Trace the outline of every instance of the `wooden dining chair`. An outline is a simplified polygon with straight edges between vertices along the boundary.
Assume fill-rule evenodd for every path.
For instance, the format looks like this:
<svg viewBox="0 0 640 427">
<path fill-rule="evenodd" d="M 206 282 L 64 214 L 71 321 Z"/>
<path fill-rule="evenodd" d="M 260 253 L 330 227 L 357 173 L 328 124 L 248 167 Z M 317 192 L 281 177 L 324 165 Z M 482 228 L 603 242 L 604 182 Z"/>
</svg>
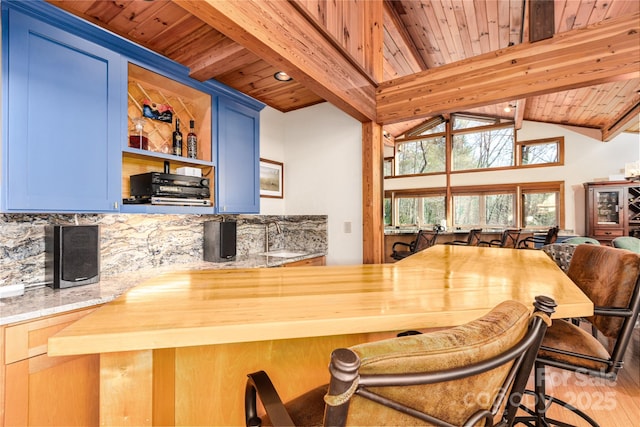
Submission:
<svg viewBox="0 0 640 427">
<path fill-rule="evenodd" d="M 467 239 L 463 241 L 461 240 L 456 240 L 443 243 L 446 245 L 450 245 L 473 246 L 477 246 L 480 241 L 481 231 L 482 233 L 482 228 L 475 229 L 471 229 L 468 234 Z"/>
<path fill-rule="evenodd" d="M 267 374 L 263 371 L 249 374 L 245 394 L 246 426 L 274 425 L 283 426 L 316 426 L 413 425 L 424 424 L 440 426 L 465 425 L 491 425 L 510 426 L 513 421 L 537 352 L 555 306 L 553 299 L 539 295 L 534 304 L 534 313 L 523 304 L 515 301 L 504 301 L 484 316 L 461 326 L 429 333 L 395 338 L 333 350 L 329 367 L 330 383 L 283 404 Z M 266 411 L 266 415 L 259 417 L 257 411 L 258 397 Z"/>
<path fill-rule="evenodd" d="M 585 319 L 591 324 L 591 332 L 584 329 L 575 319 L 567 320 L 559 319 L 554 321 L 547 331 L 535 363 L 535 389 L 528 392 L 535 396 L 536 408 L 524 408 L 531 416 L 519 417 L 518 421 L 530 426 L 567 425 L 546 415 L 548 408 L 555 404 L 574 412 L 592 426 L 598 427 L 598 423 L 584 412 L 555 397 L 546 394 L 545 366 L 549 366 L 579 373 L 582 377 L 589 376 L 603 378 L 613 381 L 622 367 L 624 354 L 633 332 L 640 308 L 640 254 L 625 250 L 602 245 L 581 244 L 576 246 L 567 273 L 573 282 L 590 298 L 594 305 L 594 315 Z M 598 339 L 598 335 L 613 344 L 606 346 Z"/>
</svg>

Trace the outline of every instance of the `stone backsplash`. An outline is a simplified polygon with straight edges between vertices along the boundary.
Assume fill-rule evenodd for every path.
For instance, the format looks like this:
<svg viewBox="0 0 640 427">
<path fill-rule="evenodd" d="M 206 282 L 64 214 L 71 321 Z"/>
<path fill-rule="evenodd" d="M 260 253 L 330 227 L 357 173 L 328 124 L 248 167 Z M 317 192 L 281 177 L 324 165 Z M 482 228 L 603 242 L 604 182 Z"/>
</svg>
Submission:
<svg viewBox="0 0 640 427">
<path fill-rule="evenodd" d="M 269 225 L 269 249 L 282 248 L 315 252 L 326 252 L 328 247 L 327 236 L 327 217 L 323 215 L 303 216 L 239 215 L 181 215 L 99 214 L 0 214 L 0 286 L 22 284 L 26 287 L 42 285 L 45 280 L 45 225 L 96 224 L 100 226 L 101 243 L 100 272 L 103 277 L 146 268 L 193 262 L 203 260 L 203 222 L 208 221 L 237 221 L 237 256 L 263 252 L 265 248 L 265 232 L 267 224 L 276 221 L 283 232 L 278 234 L 276 226 Z"/>
</svg>

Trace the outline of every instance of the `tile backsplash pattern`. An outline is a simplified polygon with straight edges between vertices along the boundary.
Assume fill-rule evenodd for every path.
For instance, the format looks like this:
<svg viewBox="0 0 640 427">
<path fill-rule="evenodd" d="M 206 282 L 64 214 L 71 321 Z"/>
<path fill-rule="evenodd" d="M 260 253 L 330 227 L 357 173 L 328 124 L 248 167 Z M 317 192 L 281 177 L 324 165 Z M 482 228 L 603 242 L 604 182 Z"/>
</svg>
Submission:
<svg viewBox="0 0 640 427">
<path fill-rule="evenodd" d="M 237 221 L 237 255 L 241 256 L 265 251 L 265 230 L 268 223 L 275 221 L 281 226 L 282 233 L 278 234 L 274 225 L 269 225 L 269 245 L 271 249 L 283 248 L 313 252 L 326 252 L 328 247 L 327 236 L 327 216 L 211 215 L 73 214 L 0 214 L 0 286 L 19 284 L 30 286 L 43 285 L 45 278 L 45 225 L 100 224 L 101 244 L 101 273 L 104 277 L 145 268 L 200 261 L 203 257 L 203 222 L 208 221 Z"/>
</svg>

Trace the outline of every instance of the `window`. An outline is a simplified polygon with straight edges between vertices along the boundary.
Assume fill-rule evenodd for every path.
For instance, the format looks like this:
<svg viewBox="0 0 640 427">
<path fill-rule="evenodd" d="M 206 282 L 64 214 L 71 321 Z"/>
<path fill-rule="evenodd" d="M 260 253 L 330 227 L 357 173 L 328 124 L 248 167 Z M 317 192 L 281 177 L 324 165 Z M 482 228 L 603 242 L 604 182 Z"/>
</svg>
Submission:
<svg viewBox="0 0 640 427">
<path fill-rule="evenodd" d="M 397 166 L 396 175 L 402 175 L 428 173 L 445 172 L 446 152 L 445 137 L 439 136 L 438 137 L 428 138 L 418 140 L 399 143 L 396 147 L 396 164 Z"/>
<path fill-rule="evenodd" d="M 384 177 L 393 176 L 393 158 L 385 158 L 383 162 L 383 175 Z"/>
<path fill-rule="evenodd" d="M 388 226 L 392 225 L 392 215 L 391 202 L 391 198 L 385 197 L 384 200 L 384 226 Z"/>
<path fill-rule="evenodd" d="M 524 166 L 535 165 L 563 164 L 564 142 L 564 137 L 548 139 L 529 141 L 523 141 L 517 143 L 520 161 L 519 164 Z"/>
<path fill-rule="evenodd" d="M 550 227 L 556 226 L 560 223 L 559 218 L 560 191 L 544 192 L 527 191 L 522 194 L 523 202 L 522 206 L 523 212 L 523 226 L 527 228 Z"/>
<path fill-rule="evenodd" d="M 416 225 L 423 226 L 439 224 L 442 220 L 446 218 L 445 195 L 434 195 L 432 196 L 417 197 L 415 196 L 405 196 L 397 197 L 398 215 L 398 221 L 396 225 Z"/>
<path fill-rule="evenodd" d="M 467 228 L 479 226 L 482 227 L 513 227 L 515 224 L 515 190 L 513 193 L 483 194 L 475 194 L 453 195 L 454 226 L 459 227 Z"/>
<path fill-rule="evenodd" d="M 456 171 L 474 169 L 480 169 L 502 167 L 509 167 L 514 165 L 514 129 L 512 124 L 506 127 L 479 130 L 471 132 L 467 131 L 454 134 L 452 144 L 452 170 Z"/>
</svg>

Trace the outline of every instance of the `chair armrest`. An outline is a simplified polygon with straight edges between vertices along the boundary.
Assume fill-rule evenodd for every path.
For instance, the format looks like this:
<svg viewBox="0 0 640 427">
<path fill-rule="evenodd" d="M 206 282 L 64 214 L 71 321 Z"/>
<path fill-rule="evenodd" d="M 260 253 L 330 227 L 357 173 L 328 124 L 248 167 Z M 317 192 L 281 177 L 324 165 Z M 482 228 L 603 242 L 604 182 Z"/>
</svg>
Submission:
<svg viewBox="0 0 640 427">
<path fill-rule="evenodd" d="M 544 235 L 537 235 L 535 234 L 533 235 L 520 240 L 518 243 L 518 248 L 522 248 L 526 247 L 527 243 L 533 243 L 534 245 L 537 243 L 543 244 L 544 243 L 546 238 L 546 234 Z"/>
<path fill-rule="evenodd" d="M 455 240 L 454 241 L 446 242 L 443 243 L 446 245 L 468 245 L 467 241 L 463 241 Z"/>
<path fill-rule="evenodd" d="M 392 247 L 392 250 L 395 251 L 396 249 L 396 245 L 399 245 L 408 247 L 410 250 L 412 246 L 413 245 L 408 243 L 402 242 L 395 242 Z"/>
<path fill-rule="evenodd" d="M 499 240 L 492 240 L 490 241 L 480 241 L 478 244 L 478 246 L 484 246 L 482 245 L 491 246 L 499 246 L 501 245 L 501 241 Z"/>
<path fill-rule="evenodd" d="M 246 426 L 256 427 L 261 425 L 261 420 L 257 415 L 257 397 L 260 399 L 273 425 L 282 426 L 295 426 L 272 383 L 265 371 L 259 371 L 248 375 L 248 378 L 245 391 L 245 416 Z"/>
</svg>

